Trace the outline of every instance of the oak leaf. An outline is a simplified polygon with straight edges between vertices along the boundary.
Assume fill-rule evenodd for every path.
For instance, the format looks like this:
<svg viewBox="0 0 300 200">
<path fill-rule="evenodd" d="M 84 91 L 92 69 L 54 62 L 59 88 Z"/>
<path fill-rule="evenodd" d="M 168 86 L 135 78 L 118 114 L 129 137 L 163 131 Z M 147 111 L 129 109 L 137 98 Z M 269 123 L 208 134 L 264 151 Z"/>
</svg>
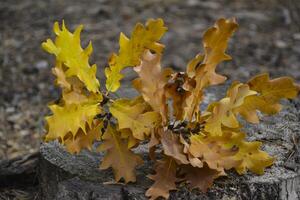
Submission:
<svg viewBox="0 0 300 200">
<path fill-rule="evenodd" d="M 198 158 L 193 156 L 190 152 L 189 150 L 190 148 L 190 144 L 181 136 L 183 135 L 180 135 L 180 139 L 179 139 L 182 144 L 184 145 L 183 152 L 187 155 L 188 159 L 189 162 L 191 166 L 201 168 L 203 167 L 203 163 L 201 159 Z"/>
<path fill-rule="evenodd" d="M 208 136 L 197 134 L 199 135 L 192 135 L 190 138 L 191 145 L 190 146 L 189 151 L 193 156 L 197 158 L 201 158 L 202 160 L 208 164 L 209 168 L 214 169 L 218 171 L 222 171 L 225 169 L 227 170 L 237 166 L 240 164 L 240 161 L 235 159 L 234 156 L 237 152 L 237 150 L 233 148 L 226 148 L 222 146 L 222 142 L 220 145 L 219 142 L 215 138 L 211 138 Z"/>
<path fill-rule="evenodd" d="M 176 186 L 176 182 L 180 180 L 176 177 L 177 168 L 176 161 L 171 158 L 167 157 L 162 160 L 156 162 L 155 170 L 156 174 L 154 175 L 147 175 L 150 179 L 154 180 L 154 184 L 146 191 L 146 196 L 150 197 L 151 200 L 154 200 L 160 197 L 162 197 L 166 199 L 168 199 L 170 194 L 168 193 L 172 190 L 177 190 Z"/>
<path fill-rule="evenodd" d="M 49 106 L 49 107 L 53 114 L 51 116 L 47 116 L 45 119 L 47 123 L 48 129 L 47 135 L 45 136 L 45 140 L 48 141 L 52 140 L 59 139 L 64 143 L 65 136 L 70 132 L 74 138 L 80 128 L 86 134 L 87 127 L 86 124 L 91 127 L 94 117 L 98 114 L 100 114 L 101 110 L 99 106 L 99 103 L 95 103 L 91 104 L 84 103 L 82 104 L 71 104 L 62 106 L 54 104 Z"/>
<path fill-rule="evenodd" d="M 134 86 L 141 94 L 146 102 L 150 104 L 153 110 L 159 112 L 162 117 L 164 122 L 168 121 L 167 120 L 167 115 L 168 109 L 166 99 L 165 89 L 164 88 L 167 82 L 168 77 L 171 73 L 171 69 L 168 68 L 162 71 L 160 61 L 161 57 L 160 54 L 153 54 L 147 49 L 142 56 L 140 65 L 133 69 L 138 73 L 139 77 L 132 82 Z"/>
<path fill-rule="evenodd" d="M 292 78 L 286 77 L 282 77 L 270 80 L 268 74 L 260 74 L 251 79 L 247 84 L 249 85 L 250 89 L 255 91 L 259 94 L 245 98 L 245 102 L 239 107 L 235 109 L 235 112 L 239 113 L 248 121 L 254 123 L 258 123 L 259 119 L 255 110 L 259 110 L 264 113 L 270 115 L 278 113 L 281 109 L 280 100 L 284 98 L 292 99 L 296 97 L 299 91 L 299 89 L 294 82 Z"/>
<path fill-rule="evenodd" d="M 164 154 L 173 158 L 178 162 L 181 164 L 188 164 L 189 162 L 187 159 L 186 153 L 185 155 L 183 151 L 184 150 L 184 146 L 180 141 L 179 135 L 177 135 L 173 133 L 170 131 L 163 131 L 161 135 L 161 142 L 164 152 Z"/>
<path fill-rule="evenodd" d="M 207 192 L 208 188 L 210 188 L 213 184 L 214 180 L 221 176 L 225 176 L 226 175 L 222 170 L 221 172 L 214 169 L 210 169 L 206 163 L 202 168 L 194 167 L 190 165 L 185 165 L 181 167 L 181 173 L 185 174 L 184 175 L 184 179 L 189 183 L 189 187 L 192 189 L 196 189 L 196 188 L 202 191 L 203 192 Z"/>
<path fill-rule="evenodd" d="M 161 38 L 167 30 L 162 19 L 150 19 L 146 22 L 146 26 L 139 23 L 135 26 L 132 32 L 130 40 L 122 32 L 120 35 L 119 46 L 120 44 L 119 54 L 112 54 L 109 61 L 109 66 L 105 70 L 105 74 L 107 78 L 106 83 L 106 87 L 108 91 L 115 92 L 120 86 L 120 81 L 124 76 L 120 73 L 125 67 L 134 66 L 140 65 L 140 59 L 145 49 L 151 50 L 157 53 L 163 53 L 164 45 L 157 43 Z"/>
<path fill-rule="evenodd" d="M 173 114 L 176 120 L 183 120 L 185 114 L 186 100 L 191 94 L 195 86 L 195 81 L 189 77 L 186 73 L 173 73 L 171 77 L 165 87 L 167 97 L 171 98 L 172 100 L 173 110 Z"/>
<path fill-rule="evenodd" d="M 272 165 L 274 161 L 274 158 L 270 156 L 265 152 L 261 150 L 260 150 L 262 143 L 257 141 L 255 141 L 249 142 L 245 141 L 246 134 L 242 132 L 234 132 L 232 131 L 228 132 L 224 132 L 226 133 L 224 137 L 224 145 L 228 147 L 233 147 L 239 150 L 237 152 L 234 156 L 235 160 L 239 160 L 242 162 L 238 165 L 234 167 L 239 174 L 243 174 L 247 172 L 247 169 L 254 173 L 261 175 L 264 173 L 264 169 Z"/>
<path fill-rule="evenodd" d="M 244 103 L 245 98 L 255 95 L 257 93 L 254 91 L 250 90 L 248 85 L 235 82 L 232 85 L 229 89 L 227 93 L 227 96 L 219 101 L 220 102 L 215 102 L 209 105 L 208 110 L 211 114 L 206 121 L 205 127 L 205 131 L 206 131 L 213 135 L 222 135 L 222 127 L 223 125 L 230 128 L 237 128 L 239 127 L 239 123 L 234 112 L 234 109 L 239 107 L 240 106 Z"/>
<path fill-rule="evenodd" d="M 58 66 L 60 65 L 58 63 L 53 69 L 52 67 L 52 72 L 56 77 L 56 81 L 55 81 L 57 85 L 61 87 L 63 89 L 67 90 L 71 90 L 71 85 L 67 80 L 67 78 L 63 69 L 62 70 L 62 66 Z"/>
<path fill-rule="evenodd" d="M 70 137 L 66 139 L 64 144 L 65 144 L 67 151 L 73 154 L 75 153 L 79 153 L 82 149 L 86 149 L 91 150 L 94 142 L 101 139 L 101 130 L 103 127 L 103 122 L 101 121 L 94 120 L 94 121 L 91 128 L 88 127 L 86 133 L 86 134 L 80 129 L 76 135 L 75 137 Z"/>
<path fill-rule="evenodd" d="M 131 182 L 136 182 L 135 170 L 136 166 L 143 163 L 141 157 L 133 153 L 128 147 L 128 141 L 121 138 L 120 134 L 113 126 L 109 125 L 106 130 L 106 131 L 102 137 L 103 142 L 98 148 L 99 151 L 107 151 L 100 165 L 100 169 L 106 169 L 112 167 L 115 176 L 115 180 L 118 182 L 122 177 L 126 183 Z"/>
<path fill-rule="evenodd" d="M 161 117 L 159 113 L 153 111 L 149 111 L 149 106 L 140 98 L 132 100 L 128 99 L 119 99 L 114 102 L 110 107 L 110 111 L 114 117 L 118 120 L 119 129 L 129 128 L 132 132 L 133 135 L 136 139 L 143 140 L 146 138 L 144 137 L 150 135 L 152 129 L 156 127 L 161 121 Z"/>
<path fill-rule="evenodd" d="M 136 139 L 133 135 L 131 130 L 129 129 L 123 129 L 119 130 L 122 140 L 123 139 L 127 139 L 128 143 L 128 149 L 134 148 L 135 147 L 139 144 L 140 140 Z"/>
<path fill-rule="evenodd" d="M 77 27 L 74 33 L 72 33 L 68 30 L 63 21 L 62 28 L 60 28 L 58 22 L 55 22 L 53 29 L 56 36 L 55 42 L 49 39 L 41 44 L 44 50 L 56 56 L 56 64 L 59 66 L 64 65 L 67 69 L 64 71 L 65 77 L 70 77 L 75 76 L 79 78 L 85 85 L 88 90 L 95 93 L 99 92 L 99 88 L 100 84 L 96 77 L 96 72 L 97 68 L 95 64 L 90 67 L 89 61 L 89 57 L 93 50 L 91 42 L 89 44 L 85 49 L 82 49 L 80 42 L 80 34 L 82 30 L 83 26 L 81 25 Z M 59 67 L 55 67 L 54 71 L 58 77 L 58 83 L 66 85 L 66 84 L 63 80 L 63 76 L 59 70 Z"/>
<path fill-rule="evenodd" d="M 205 54 L 198 54 L 194 59 L 189 62 L 187 69 L 188 74 L 195 79 L 196 83 L 195 89 L 193 91 L 191 96 L 187 99 L 186 114 L 187 119 L 191 120 L 195 112 L 198 112 L 198 107 L 200 102 L 202 98 L 204 88 L 210 85 L 214 85 L 222 83 L 226 80 L 226 77 L 218 74 L 215 71 L 218 64 L 223 61 L 229 60 L 232 58 L 225 53 L 228 43 L 229 39 L 237 28 L 238 26 L 234 19 L 222 19 L 224 18 L 218 20 L 214 26 L 210 28 L 204 33 L 203 38 L 203 46 L 205 50 Z"/>
</svg>

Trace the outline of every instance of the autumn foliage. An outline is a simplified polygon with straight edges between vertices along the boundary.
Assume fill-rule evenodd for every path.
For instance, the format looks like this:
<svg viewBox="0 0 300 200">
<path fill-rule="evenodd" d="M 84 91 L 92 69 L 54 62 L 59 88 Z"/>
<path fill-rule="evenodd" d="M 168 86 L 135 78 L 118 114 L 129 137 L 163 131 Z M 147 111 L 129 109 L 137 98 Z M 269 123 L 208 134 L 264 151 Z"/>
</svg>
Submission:
<svg viewBox="0 0 300 200">
<path fill-rule="evenodd" d="M 89 63 L 89 58 L 93 50 L 91 42 L 86 48 L 81 48 L 80 35 L 83 26 L 77 27 L 73 34 L 68 30 L 63 22 L 61 27 L 57 21 L 54 25 L 55 41 L 49 39 L 42 44 L 43 49 L 49 53 L 54 55 L 56 59 L 52 71 L 56 78 L 56 85 L 60 87 L 62 91 L 60 100 L 50 105 L 51 115 L 46 117 L 47 127 L 46 141 L 59 140 L 70 153 L 77 153 L 84 149 L 92 150 L 95 141 L 101 141 L 96 151 L 104 151 L 105 155 L 100 165 L 100 169 L 112 168 L 115 176 L 115 181 L 136 182 L 135 168 L 143 163 L 142 157 L 133 151 L 138 145 L 148 143 L 149 151 L 149 156 L 154 162 L 155 175 L 148 175 L 155 183 L 146 191 L 146 195 L 152 199 L 160 197 L 168 198 L 171 190 L 176 190 L 176 183 L 186 183 L 190 189 L 199 189 L 205 193 L 217 177 L 226 176 L 226 170 L 234 169 L 239 175 L 250 171 L 257 174 L 263 174 L 266 167 L 271 166 L 274 161 L 273 157 L 261 150 L 262 143 L 258 141 L 247 141 L 246 133 L 242 132 L 241 118 L 251 123 L 259 123 L 258 111 L 264 114 L 271 115 L 278 113 L 281 109 L 280 100 L 284 98 L 295 98 L 299 90 L 299 86 L 294 83 L 293 79 L 286 77 L 271 79 L 268 74 L 261 74 L 254 77 L 246 83 L 236 81 L 231 84 L 224 98 L 216 102 L 211 102 L 205 110 L 200 110 L 200 105 L 203 101 L 206 88 L 224 83 L 227 77 L 216 73 L 216 67 L 222 62 L 232 59 L 226 52 L 229 39 L 239 26 L 234 19 L 220 19 L 204 33 L 202 43 L 204 52 L 200 53 L 190 60 L 184 72 L 174 72 L 171 68 L 161 68 L 161 57 L 165 47 L 159 41 L 167 30 L 162 19 L 149 19 L 145 25 L 138 23 L 134 28 L 130 37 L 120 34 L 119 44 L 120 48 L 118 52 L 111 54 L 105 71 L 106 81 L 106 89 L 101 89 L 96 74 L 97 66 Z M 122 70 L 131 66 L 138 76 L 131 84 L 141 95 L 131 99 L 122 98 L 114 99 L 110 95 L 120 88 L 123 75 Z"/>
</svg>

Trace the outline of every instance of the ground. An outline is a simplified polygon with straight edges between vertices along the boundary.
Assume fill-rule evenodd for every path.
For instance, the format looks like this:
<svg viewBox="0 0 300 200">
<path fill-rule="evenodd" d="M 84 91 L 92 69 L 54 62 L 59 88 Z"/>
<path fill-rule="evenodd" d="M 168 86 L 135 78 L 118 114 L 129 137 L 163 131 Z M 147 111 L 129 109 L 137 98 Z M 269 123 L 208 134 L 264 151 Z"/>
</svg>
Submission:
<svg viewBox="0 0 300 200">
<path fill-rule="evenodd" d="M 0 0 L 0 152 L 0 160 L 14 157 L 37 151 L 40 142 L 44 131 L 44 117 L 48 112 L 47 103 L 58 98 L 59 91 L 53 85 L 53 77 L 49 69 L 53 66 L 53 57 L 42 51 L 40 44 L 48 38 L 53 37 L 52 26 L 55 21 L 60 22 L 64 19 L 67 26 L 72 30 L 79 24 L 84 24 L 84 30 L 82 36 L 84 46 L 92 39 L 94 50 L 92 62 L 98 65 L 98 75 L 104 87 L 104 78 L 103 71 L 110 53 L 118 49 L 118 37 L 121 30 L 128 35 L 136 22 L 144 22 L 149 18 L 163 18 L 168 28 L 168 32 L 162 41 L 167 45 L 163 60 L 163 64 L 176 70 L 183 70 L 188 60 L 201 51 L 201 39 L 203 31 L 221 17 L 235 17 L 240 25 L 239 29 L 230 42 L 228 52 L 234 59 L 218 67 L 219 72 L 226 75 L 231 82 L 236 79 L 246 81 L 250 76 L 262 72 L 269 71 L 272 77 L 286 75 L 294 77 L 299 83 L 300 79 L 300 19 L 297 14 L 300 7 L 300 2 L 295 0 L 282 1 L 278 0 L 260 0 L 256 1 L 236 0 L 210 0 L 206 1 L 188 0 L 184 1 L 176 0 L 129 0 L 125 1 L 117 0 L 91 0 L 87 1 L 59 0 L 36 1 L 32 0 Z M 133 77 L 131 72 L 124 82 L 125 88 Z"/>
</svg>

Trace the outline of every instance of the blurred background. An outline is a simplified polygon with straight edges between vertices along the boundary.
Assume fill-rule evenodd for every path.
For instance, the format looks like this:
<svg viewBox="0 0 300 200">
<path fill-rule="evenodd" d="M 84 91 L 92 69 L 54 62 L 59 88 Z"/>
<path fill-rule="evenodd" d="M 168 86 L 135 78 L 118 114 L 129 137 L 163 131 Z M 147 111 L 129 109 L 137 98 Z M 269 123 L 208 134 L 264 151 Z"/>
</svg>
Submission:
<svg viewBox="0 0 300 200">
<path fill-rule="evenodd" d="M 260 72 L 269 71 L 272 77 L 287 75 L 291 76 L 300 82 L 300 0 L 258 0 L 254 1 L 244 0 L 115 0 L 38 0 L 0 0 L 0 161 L 10 159 L 38 151 L 41 136 L 44 132 L 43 125 L 43 118 L 48 112 L 47 103 L 58 98 L 59 90 L 52 85 L 54 79 L 50 70 L 54 63 L 54 58 L 46 53 L 41 48 L 41 43 L 50 37 L 54 38 L 52 27 L 54 22 L 63 20 L 72 32 L 78 24 L 83 24 L 82 45 L 86 46 L 89 40 L 93 41 L 94 51 L 90 62 L 98 65 L 98 75 L 104 87 L 104 79 L 103 70 L 106 65 L 110 53 L 118 50 L 118 38 L 121 31 L 128 35 L 137 22 L 144 22 L 149 18 L 163 18 L 169 30 L 161 42 L 167 45 L 163 58 L 163 65 L 179 70 L 183 70 L 189 60 L 202 50 L 201 38 L 204 30 L 213 25 L 218 18 L 225 17 L 235 17 L 240 27 L 230 42 L 228 53 L 233 57 L 232 61 L 225 63 L 218 67 L 219 72 L 229 77 L 229 82 L 237 79 L 245 81 L 250 77 Z M 130 72 L 128 77 L 124 81 L 125 88 L 133 77 Z"/>
</svg>

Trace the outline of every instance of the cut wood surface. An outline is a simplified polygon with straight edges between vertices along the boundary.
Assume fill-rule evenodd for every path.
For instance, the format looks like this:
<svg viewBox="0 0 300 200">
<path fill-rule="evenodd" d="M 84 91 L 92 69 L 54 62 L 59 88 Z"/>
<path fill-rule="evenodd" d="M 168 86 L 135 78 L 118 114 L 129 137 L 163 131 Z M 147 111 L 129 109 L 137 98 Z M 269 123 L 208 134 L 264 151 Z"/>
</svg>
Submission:
<svg viewBox="0 0 300 200">
<path fill-rule="evenodd" d="M 277 157 L 274 165 L 266 170 L 265 175 L 259 176 L 249 173 L 243 176 L 239 176 L 235 172 L 229 171 L 227 177 L 219 178 L 211 189 L 205 194 L 196 190 L 190 191 L 184 186 L 180 186 L 180 190 L 171 193 L 170 199 L 266 199 L 295 200 L 300 198 L 300 170 L 299 166 L 300 156 L 298 149 L 299 145 L 300 127 L 300 100 L 293 101 L 284 101 L 284 108 L 278 115 L 270 117 L 263 117 L 262 122 L 258 125 L 245 125 L 245 130 L 249 135 L 248 139 L 262 141 L 264 144 L 264 149 L 270 154 Z M 137 182 L 128 184 L 114 184 L 113 174 L 111 170 L 104 170 L 100 171 L 98 168 L 104 154 L 93 152 L 83 151 L 77 155 L 72 155 L 66 152 L 63 146 L 56 142 L 42 143 L 40 150 L 41 154 L 39 174 L 40 190 L 42 199 L 49 200 L 56 199 L 61 200 L 72 199 L 147 199 L 144 194 L 147 188 L 151 185 L 151 181 L 146 176 L 154 171 L 151 170 L 153 164 L 146 155 L 148 145 L 144 145 L 134 150 L 144 156 L 145 164 L 137 169 Z M 210 99 L 210 101 L 217 97 L 210 95 L 213 99 Z"/>
</svg>

